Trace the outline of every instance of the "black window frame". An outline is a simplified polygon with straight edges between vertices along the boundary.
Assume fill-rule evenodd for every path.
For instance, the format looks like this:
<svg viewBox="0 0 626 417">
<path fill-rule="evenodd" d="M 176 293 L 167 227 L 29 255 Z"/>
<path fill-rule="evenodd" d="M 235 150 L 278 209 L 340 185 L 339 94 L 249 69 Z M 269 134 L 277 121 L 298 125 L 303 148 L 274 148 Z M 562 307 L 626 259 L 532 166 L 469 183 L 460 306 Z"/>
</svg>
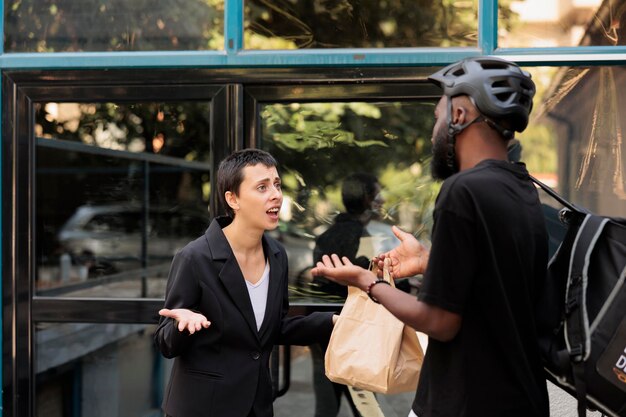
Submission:
<svg viewBox="0 0 626 417">
<path fill-rule="evenodd" d="M 210 100 L 212 124 L 210 164 L 214 170 L 221 159 L 236 149 L 259 146 L 259 110 L 263 104 L 295 102 L 434 100 L 441 92 L 425 79 L 434 69 L 429 67 L 399 68 L 314 68 L 224 69 L 98 70 L 7 71 L 3 73 L 3 181 L 3 234 L 5 243 L 2 250 L 3 294 L 3 413 L 7 416 L 32 416 L 34 412 L 34 387 L 33 362 L 34 324 L 40 322 L 156 323 L 163 299 L 89 298 L 72 298 L 36 296 L 33 287 L 34 266 L 35 164 L 34 104 L 40 102 L 117 102 Z M 337 311 L 340 305 L 330 303 L 313 305 L 292 303 L 291 314 L 306 314 L 312 311 Z M 210 199 L 210 213 L 224 212 L 213 194 Z"/>
</svg>

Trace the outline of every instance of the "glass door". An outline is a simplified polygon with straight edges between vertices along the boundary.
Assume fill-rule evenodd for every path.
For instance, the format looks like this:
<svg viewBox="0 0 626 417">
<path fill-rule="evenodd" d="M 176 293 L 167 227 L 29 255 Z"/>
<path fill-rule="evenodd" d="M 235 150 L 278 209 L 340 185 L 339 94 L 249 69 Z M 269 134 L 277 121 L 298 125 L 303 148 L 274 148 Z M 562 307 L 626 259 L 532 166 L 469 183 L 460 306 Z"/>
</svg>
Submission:
<svg viewBox="0 0 626 417">
<path fill-rule="evenodd" d="M 5 335 L 5 365 L 11 377 L 5 379 L 5 415 L 46 417 L 111 416 L 161 416 L 160 404 L 170 365 L 155 348 L 152 336 L 163 296 L 171 259 L 178 249 L 204 232 L 217 208 L 213 199 L 213 159 L 221 159 L 230 143 L 225 122 L 226 98 L 232 88 L 222 85 L 180 83 L 174 86 L 157 82 L 131 86 L 126 83 L 78 82 L 67 80 L 64 86 L 43 85 L 20 88 L 15 101 L 7 103 L 16 129 L 7 132 L 11 140 L 5 142 L 14 157 L 8 177 L 14 186 L 12 214 L 5 213 L 5 236 L 16 236 L 4 253 L 5 300 L 9 300 L 4 318 L 14 323 L 14 332 Z M 5 84 L 16 81 L 7 77 Z"/>
</svg>

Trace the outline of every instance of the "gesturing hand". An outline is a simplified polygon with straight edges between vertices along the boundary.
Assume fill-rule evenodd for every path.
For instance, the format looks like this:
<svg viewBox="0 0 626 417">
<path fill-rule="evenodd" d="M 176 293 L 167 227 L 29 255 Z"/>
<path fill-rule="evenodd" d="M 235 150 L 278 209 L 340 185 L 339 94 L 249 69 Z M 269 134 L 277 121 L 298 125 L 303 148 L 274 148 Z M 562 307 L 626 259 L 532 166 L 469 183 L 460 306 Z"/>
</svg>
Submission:
<svg viewBox="0 0 626 417">
<path fill-rule="evenodd" d="M 199 331 L 203 328 L 208 328 L 211 324 L 204 315 L 192 311 L 187 309 L 179 308 L 181 309 L 162 309 L 158 312 L 160 316 L 171 318 L 176 320 L 178 329 L 181 332 L 187 329 L 190 334 L 193 334 L 197 331 Z"/>
<path fill-rule="evenodd" d="M 389 258 L 390 262 L 389 269 L 391 274 L 394 279 L 409 277 L 424 273 L 428 264 L 429 250 L 411 234 L 403 231 L 394 225 L 392 231 L 400 241 L 400 245 L 388 252 L 377 256 L 373 260 L 378 263 L 379 268 L 382 272 L 385 258 Z"/>
<path fill-rule="evenodd" d="M 310 271 L 314 275 L 321 275 L 331 280 L 341 284 L 355 286 L 364 290 L 370 282 L 374 279 L 373 273 L 359 266 L 352 264 L 350 260 L 346 257 L 339 258 L 335 253 L 331 255 L 323 255 L 322 260 Z"/>
</svg>

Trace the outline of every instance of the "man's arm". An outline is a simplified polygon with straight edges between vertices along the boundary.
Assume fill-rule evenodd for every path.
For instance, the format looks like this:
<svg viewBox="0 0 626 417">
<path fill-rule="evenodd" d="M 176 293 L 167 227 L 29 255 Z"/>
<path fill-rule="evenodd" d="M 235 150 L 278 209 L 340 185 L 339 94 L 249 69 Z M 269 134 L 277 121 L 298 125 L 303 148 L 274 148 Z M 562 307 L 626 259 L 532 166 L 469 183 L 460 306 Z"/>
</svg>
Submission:
<svg viewBox="0 0 626 417">
<path fill-rule="evenodd" d="M 436 306 L 431 305 L 418 300 L 412 295 L 386 285 L 377 284 L 371 288 L 370 293 L 389 311 L 402 322 L 416 330 L 424 333 L 435 339 L 443 342 L 452 340 L 456 335 L 460 328 L 462 320 L 461 316 Z"/>
<path fill-rule="evenodd" d="M 438 307 L 419 301 L 413 296 L 390 286 L 382 284 L 369 285 L 377 279 L 374 273 L 352 264 L 348 258 L 340 259 L 336 254 L 329 256 L 325 255 L 312 271 L 313 275 L 323 275 L 341 284 L 355 286 L 366 292 L 370 287 L 370 294 L 374 297 L 397 318 L 407 325 L 440 341 L 448 341 L 454 338 L 458 332 L 462 321 L 461 316 Z"/>
</svg>

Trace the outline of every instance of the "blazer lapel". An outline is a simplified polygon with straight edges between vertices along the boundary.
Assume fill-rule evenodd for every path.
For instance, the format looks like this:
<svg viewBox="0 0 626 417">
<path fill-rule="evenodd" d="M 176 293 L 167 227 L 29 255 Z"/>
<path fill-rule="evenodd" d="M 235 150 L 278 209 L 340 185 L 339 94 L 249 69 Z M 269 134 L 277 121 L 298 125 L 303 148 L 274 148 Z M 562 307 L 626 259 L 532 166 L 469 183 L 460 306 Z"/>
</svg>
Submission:
<svg viewBox="0 0 626 417">
<path fill-rule="evenodd" d="M 259 332 L 259 337 L 262 338 L 267 332 L 276 316 L 275 309 L 282 309 L 283 285 L 284 287 L 283 279 L 286 274 L 283 267 L 280 250 L 276 242 L 268 238 L 264 234 L 263 239 L 263 246 L 270 265 L 270 269 L 269 284 L 267 300 L 264 319 Z M 280 311 L 277 316 L 281 318 Z"/>
<path fill-rule="evenodd" d="M 212 255 L 214 260 L 224 260 L 224 263 L 219 272 L 219 278 L 231 298 L 233 302 L 242 314 L 251 331 L 259 338 L 253 309 L 243 275 L 230 246 L 226 238 L 223 233 L 222 228 L 226 226 L 229 219 L 221 217 L 214 220 L 208 228 L 206 235 Z"/>
</svg>

